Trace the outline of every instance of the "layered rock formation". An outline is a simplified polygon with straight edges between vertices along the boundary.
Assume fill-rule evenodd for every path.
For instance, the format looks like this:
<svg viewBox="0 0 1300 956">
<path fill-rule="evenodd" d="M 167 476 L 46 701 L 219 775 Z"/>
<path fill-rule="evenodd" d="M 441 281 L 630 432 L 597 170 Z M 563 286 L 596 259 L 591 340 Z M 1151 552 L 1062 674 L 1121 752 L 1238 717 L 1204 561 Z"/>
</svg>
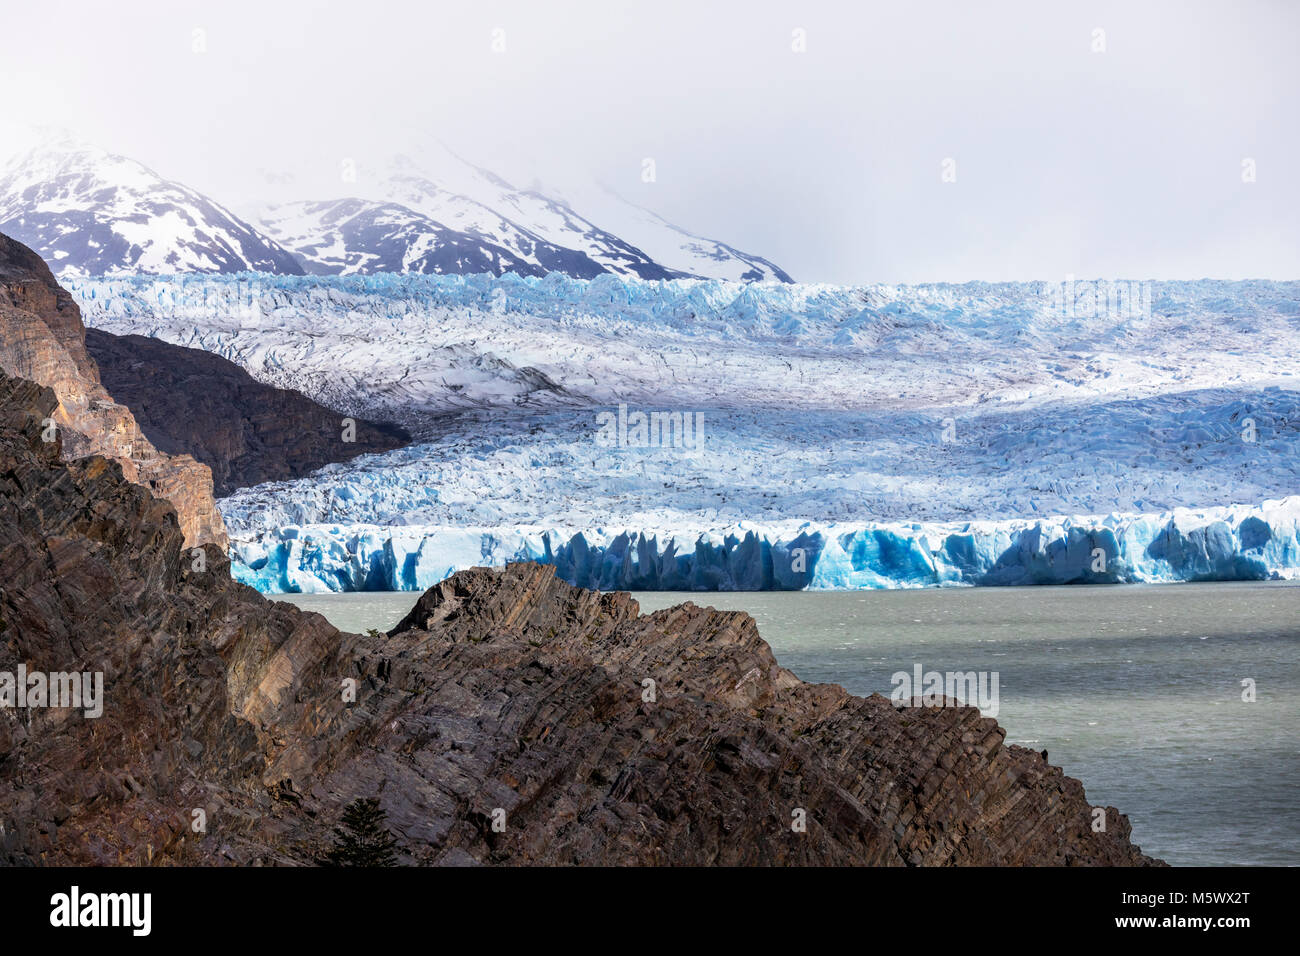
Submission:
<svg viewBox="0 0 1300 956">
<path fill-rule="evenodd" d="M 0 671 L 103 671 L 105 700 L 98 719 L 71 708 L 0 708 L 0 863 L 307 863 L 319 858 L 345 805 L 357 797 L 379 798 L 405 863 L 756 864 L 1146 864 L 1121 813 L 1108 807 L 1106 832 L 1092 832 L 1093 813 L 1080 785 L 1032 751 L 1004 744 L 1003 730 L 971 708 L 894 708 L 884 697 L 855 698 L 836 686 L 804 684 L 777 664 L 749 616 L 687 605 L 643 616 L 630 596 L 575 590 L 535 564 L 463 572 L 427 592 L 404 621 L 386 636 L 341 634 L 319 616 L 274 603 L 231 581 L 215 547 L 203 567 L 190 560 L 172 507 L 124 478 L 121 462 L 95 457 L 67 461 L 39 430 L 58 403 L 52 390 L 0 375 Z"/>
<path fill-rule="evenodd" d="M 53 388 L 57 402 L 50 416 L 61 434 L 61 445 L 68 456 L 102 455 L 118 462 L 127 478 L 146 486 L 174 504 L 188 544 L 214 543 L 224 547 L 227 541 L 224 525 L 214 503 L 211 471 L 188 455 L 175 456 L 159 452 L 141 431 L 128 408 L 116 402 L 101 383 L 97 367 L 85 348 L 86 333 L 77 304 L 55 281 L 47 266 L 32 250 L 0 234 L 0 370 Z"/>
<path fill-rule="evenodd" d="M 211 468 L 216 494 L 221 498 L 239 488 L 274 481 L 300 478 L 327 464 L 400 447 L 410 442 L 410 434 L 397 426 L 344 417 L 298 392 L 261 384 L 235 363 L 205 351 L 183 347 L 140 335 L 120 336 L 89 328 L 85 345 L 109 391 L 131 409 L 138 423 L 156 447 L 170 454 L 189 454 Z"/>
</svg>

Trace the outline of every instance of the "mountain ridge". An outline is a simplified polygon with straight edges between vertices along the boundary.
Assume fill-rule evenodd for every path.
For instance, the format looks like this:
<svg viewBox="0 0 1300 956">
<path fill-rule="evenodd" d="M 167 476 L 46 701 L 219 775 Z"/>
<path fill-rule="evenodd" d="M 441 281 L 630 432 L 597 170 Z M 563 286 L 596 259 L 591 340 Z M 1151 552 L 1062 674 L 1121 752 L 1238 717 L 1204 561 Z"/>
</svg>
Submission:
<svg viewBox="0 0 1300 956">
<path fill-rule="evenodd" d="M 215 495 L 220 499 L 239 489 L 270 481 L 303 477 L 328 464 L 408 445 L 412 436 L 400 427 L 339 414 L 295 391 L 277 388 L 254 381 L 244 369 L 210 352 L 178 346 L 157 339 L 134 335 L 119 336 L 96 329 L 86 330 L 86 349 L 97 364 L 103 382 L 118 400 L 130 407 L 145 436 L 164 453 L 190 455 L 211 469 Z"/>
</svg>

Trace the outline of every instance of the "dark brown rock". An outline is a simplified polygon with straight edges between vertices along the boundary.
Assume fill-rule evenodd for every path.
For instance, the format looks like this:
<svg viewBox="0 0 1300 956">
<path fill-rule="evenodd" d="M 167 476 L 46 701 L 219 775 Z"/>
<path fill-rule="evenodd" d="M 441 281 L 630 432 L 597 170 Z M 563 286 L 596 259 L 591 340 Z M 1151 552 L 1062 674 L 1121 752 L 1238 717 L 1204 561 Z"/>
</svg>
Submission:
<svg viewBox="0 0 1300 956">
<path fill-rule="evenodd" d="M 87 356 L 84 346 L 84 330 L 79 308 L 68 292 L 60 287 L 41 257 L 31 249 L 0 233 L 0 304 L 38 316 L 55 341 L 67 354 L 82 375 L 88 378 L 94 377 L 94 366 Z"/>
<path fill-rule="evenodd" d="M 155 446 L 170 454 L 188 454 L 211 468 L 217 497 L 223 497 L 244 486 L 302 477 L 329 463 L 347 461 L 359 455 L 390 450 L 410 443 L 411 435 L 399 426 L 353 418 L 352 441 L 343 441 L 345 415 L 326 408 L 298 392 L 262 384 L 237 365 L 217 355 L 137 335 L 120 336 L 90 328 L 85 343 L 108 390 L 131 409 L 141 428 Z"/>
<path fill-rule="evenodd" d="M 804 684 L 777 664 L 750 616 L 685 605 L 642 617 L 630 595 L 575 590 L 538 564 L 460 573 L 426 593 L 406 621 L 387 635 L 352 635 L 232 582 L 216 548 L 203 570 L 193 567 L 172 508 L 124 478 L 120 464 L 96 457 L 67 462 L 36 433 L 56 401 L 50 390 L 0 375 L 0 670 L 103 670 L 107 700 L 97 720 L 73 710 L 0 708 L 0 863 L 310 863 L 326 849 L 343 808 L 357 797 L 378 797 L 407 864 L 1144 864 L 1153 862 L 1130 843 L 1127 819 L 1111 808 L 1106 833 L 1094 833 L 1082 786 L 1026 749 L 1004 746 L 1001 728 L 968 707 L 896 709 L 883 697 L 855 698 L 837 686 Z M 790 828 L 798 810 L 806 811 L 806 833 Z M 345 681 L 355 681 L 355 701 L 340 693 Z"/>
<path fill-rule="evenodd" d="M 57 400 L 49 416 L 60 432 L 62 450 L 70 459 L 97 454 L 117 460 L 129 480 L 141 483 L 173 503 L 188 544 L 214 543 L 224 547 L 227 539 L 223 521 L 215 505 L 211 472 L 188 455 L 174 456 L 159 452 L 141 431 L 127 406 L 117 403 L 100 382 L 98 370 L 85 348 L 85 330 L 77 303 L 56 282 L 41 258 L 20 243 L 0 234 L 0 371 L 51 387 Z"/>
</svg>

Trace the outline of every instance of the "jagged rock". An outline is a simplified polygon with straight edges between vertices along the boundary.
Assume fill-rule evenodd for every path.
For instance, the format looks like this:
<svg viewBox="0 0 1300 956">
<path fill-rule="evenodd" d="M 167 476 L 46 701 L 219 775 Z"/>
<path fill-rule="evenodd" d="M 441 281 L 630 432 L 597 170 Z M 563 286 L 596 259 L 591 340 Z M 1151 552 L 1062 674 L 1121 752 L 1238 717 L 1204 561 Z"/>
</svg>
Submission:
<svg viewBox="0 0 1300 956">
<path fill-rule="evenodd" d="M 50 416 L 62 434 L 61 446 L 69 457 L 100 455 L 117 460 L 128 479 L 145 485 L 174 504 L 188 544 L 214 543 L 224 548 L 228 544 L 224 524 L 214 502 L 211 471 L 187 455 L 173 456 L 159 452 L 142 433 L 128 407 L 115 402 L 100 380 L 98 370 L 85 348 L 85 330 L 77 304 L 58 284 L 38 254 L 0 233 L 0 371 L 51 387 L 58 401 Z"/>
<path fill-rule="evenodd" d="M 777 664 L 749 615 L 686 605 L 643 616 L 630 595 L 576 590 L 533 563 L 461 572 L 424 594 L 406 620 L 388 634 L 352 635 L 231 581 L 217 548 L 202 569 L 189 559 L 173 509 L 124 477 L 120 463 L 97 457 L 66 461 L 37 432 L 57 401 L 51 390 L 0 375 L 0 670 L 102 670 L 106 699 L 99 719 L 69 709 L 0 709 L 0 863 L 308 863 L 319 858 L 344 807 L 357 797 L 378 797 L 404 862 L 426 864 L 1146 864 L 1121 813 L 1108 807 L 1106 832 L 1096 834 L 1082 786 L 1029 750 L 1004 744 L 1002 729 L 970 708 L 896 708 L 883 697 L 858 698 L 833 685 L 805 684 Z M 800 809 L 806 813 L 806 832 L 791 829 Z"/>
<path fill-rule="evenodd" d="M 138 423 L 155 446 L 169 454 L 189 454 L 212 469 L 216 495 L 223 498 L 239 488 L 274 481 L 300 478 L 327 464 L 349 460 L 359 455 L 391 450 L 409 443 L 412 437 L 401 427 L 354 418 L 348 441 L 344 441 L 344 417 L 297 392 L 259 383 L 235 363 L 206 351 L 182 347 L 141 335 L 120 336 L 90 328 L 86 334 L 86 347 L 98 366 L 103 382 L 116 397 L 130 407 Z"/>
</svg>

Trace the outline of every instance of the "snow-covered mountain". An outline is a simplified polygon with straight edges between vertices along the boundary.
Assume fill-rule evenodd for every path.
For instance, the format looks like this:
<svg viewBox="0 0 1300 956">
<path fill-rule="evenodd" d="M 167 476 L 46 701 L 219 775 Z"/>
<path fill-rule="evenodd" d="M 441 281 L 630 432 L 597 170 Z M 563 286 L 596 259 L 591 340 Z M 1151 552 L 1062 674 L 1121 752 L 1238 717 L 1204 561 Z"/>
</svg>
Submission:
<svg viewBox="0 0 1300 956">
<path fill-rule="evenodd" d="M 583 190 L 583 203 L 540 188 L 518 189 L 495 174 L 465 160 L 436 141 L 424 141 L 416 156 L 399 154 L 345 184 L 307 185 L 289 176 L 290 189 L 324 189 L 329 197 L 273 203 L 251 211 L 250 219 L 298 255 L 308 272 L 323 274 L 371 274 L 387 271 L 466 274 L 474 271 L 539 276 L 555 271 L 576 278 L 592 278 L 603 273 L 644 279 L 711 278 L 745 281 L 792 281 L 784 271 L 767 260 L 682 230 L 602 189 Z M 594 219 L 586 212 L 588 200 L 602 210 Z"/>
<path fill-rule="evenodd" d="M 607 186 L 592 183 L 566 186 L 562 191 L 548 192 L 562 202 L 582 209 L 584 213 L 634 244 L 667 269 L 679 274 L 743 282 L 775 280 L 788 283 L 794 281 L 786 272 L 765 258 L 741 251 L 723 242 L 694 234 L 669 222 L 657 214 L 625 199 Z"/>
<path fill-rule="evenodd" d="M 387 273 L 452 274 L 490 273 L 498 276 L 507 272 L 530 276 L 543 275 L 549 270 L 537 260 L 535 243 L 527 247 L 532 257 L 477 235 L 453 230 L 421 213 L 395 203 L 348 198 L 288 203 L 265 207 L 259 225 L 293 251 L 308 274 L 339 275 Z M 565 250 L 543 250 L 542 260 L 581 275 L 599 274 L 601 268 L 591 261 L 564 260 Z"/>
<path fill-rule="evenodd" d="M 597 189 L 589 197 L 620 229 L 604 227 L 578 211 L 576 203 L 538 189 L 519 189 L 428 139 L 415 157 L 400 155 L 364 168 L 361 176 L 324 175 L 316 166 L 312 177 L 281 170 L 267 178 L 263 199 L 240 207 L 242 216 L 196 190 L 164 178 L 142 164 L 57 131 L 41 134 L 32 146 L 0 165 L 0 229 L 38 251 L 60 276 L 258 271 L 276 274 L 514 274 L 539 277 L 555 271 L 579 279 L 608 274 L 645 279 L 701 277 L 748 281 L 792 280 L 771 262 L 717 241 L 699 238 Z"/>
<path fill-rule="evenodd" d="M 100 275 L 122 273 L 223 273 L 253 271 L 283 274 L 303 274 L 303 268 L 290 253 L 219 204 L 189 187 L 167 180 L 140 163 L 68 137 L 54 136 L 11 158 L 0 171 L 0 230 L 36 250 L 59 275 Z"/>
</svg>

